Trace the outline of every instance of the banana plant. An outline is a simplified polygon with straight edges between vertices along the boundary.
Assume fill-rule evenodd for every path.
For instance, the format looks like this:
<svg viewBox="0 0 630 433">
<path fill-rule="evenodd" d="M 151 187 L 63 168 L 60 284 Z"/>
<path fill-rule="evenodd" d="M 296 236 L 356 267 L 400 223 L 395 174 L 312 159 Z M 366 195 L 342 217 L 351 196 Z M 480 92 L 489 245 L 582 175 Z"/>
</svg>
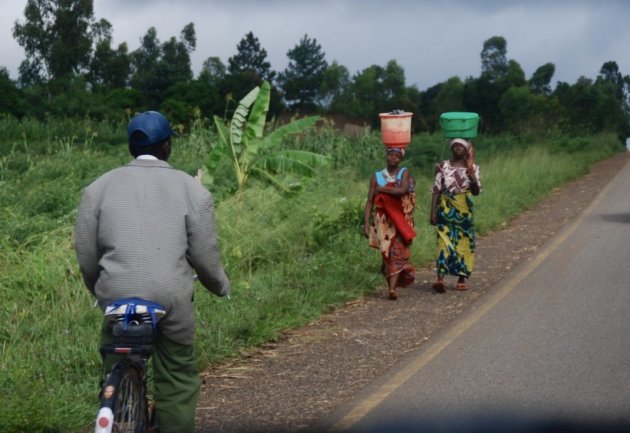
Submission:
<svg viewBox="0 0 630 433">
<path fill-rule="evenodd" d="M 213 116 L 219 139 L 214 145 L 203 167 L 202 183 L 209 188 L 213 183 L 213 173 L 225 158 L 230 158 L 237 183 L 237 195 L 241 197 L 250 177 L 256 177 L 266 180 L 280 190 L 287 192 L 295 190 L 299 185 L 287 183 L 280 178 L 281 174 L 292 173 L 307 177 L 315 175 L 318 168 L 328 164 L 329 158 L 323 155 L 311 152 L 295 150 L 276 150 L 286 136 L 302 132 L 316 123 L 320 116 L 312 116 L 293 121 L 278 128 L 265 135 L 266 116 L 269 108 L 271 88 L 269 82 L 263 81 L 262 85 L 251 90 L 244 98 L 240 100 L 231 120 L 227 124 L 219 116 Z"/>
</svg>

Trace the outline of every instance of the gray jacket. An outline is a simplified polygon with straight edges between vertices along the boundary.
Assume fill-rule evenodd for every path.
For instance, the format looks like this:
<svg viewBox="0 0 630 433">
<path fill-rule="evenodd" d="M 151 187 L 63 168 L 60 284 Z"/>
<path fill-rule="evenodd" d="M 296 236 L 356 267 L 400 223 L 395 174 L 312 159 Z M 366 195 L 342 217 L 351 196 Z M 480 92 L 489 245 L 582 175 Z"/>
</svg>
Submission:
<svg viewBox="0 0 630 433">
<path fill-rule="evenodd" d="M 215 225 L 213 200 L 211 194 L 192 177 L 162 161 L 136 159 L 128 164 L 104 174 L 85 189 L 79 208 L 75 228 L 76 253 L 86 287 L 95 294 L 101 308 L 111 301 L 125 297 L 139 297 L 160 303 L 166 307 L 167 315 L 160 323 L 160 331 L 175 342 L 191 345 L 193 341 L 195 319 L 192 301 L 194 288 L 193 276 L 196 271 L 201 283 L 212 292 L 220 296 L 228 294 L 231 287 L 221 264 Z"/>
</svg>

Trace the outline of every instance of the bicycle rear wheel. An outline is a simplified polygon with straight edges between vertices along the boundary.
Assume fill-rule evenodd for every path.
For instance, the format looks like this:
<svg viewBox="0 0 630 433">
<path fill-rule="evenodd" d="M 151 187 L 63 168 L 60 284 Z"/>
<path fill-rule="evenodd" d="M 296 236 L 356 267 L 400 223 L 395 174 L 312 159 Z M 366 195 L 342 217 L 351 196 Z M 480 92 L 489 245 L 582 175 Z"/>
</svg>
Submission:
<svg viewBox="0 0 630 433">
<path fill-rule="evenodd" d="M 100 395 L 101 402 L 96 421 L 95 432 L 100 433 L 144 433 L 148 431 L 148 415 L 145 386 L 142 367 L 127 359 L 123 359 L 116 364 L 106 379 Z"/>
<path fill-rule="evenodd" d="M 116 389 L 116 395 L 112 409 L 114 418 L 112 431 L 118 433 L 145 433 L 147 426 L 147 415 L 144 385 L 141 379 L 139 370 L 132 365 L 128 365 L 123 371 Z"/>
</svg>

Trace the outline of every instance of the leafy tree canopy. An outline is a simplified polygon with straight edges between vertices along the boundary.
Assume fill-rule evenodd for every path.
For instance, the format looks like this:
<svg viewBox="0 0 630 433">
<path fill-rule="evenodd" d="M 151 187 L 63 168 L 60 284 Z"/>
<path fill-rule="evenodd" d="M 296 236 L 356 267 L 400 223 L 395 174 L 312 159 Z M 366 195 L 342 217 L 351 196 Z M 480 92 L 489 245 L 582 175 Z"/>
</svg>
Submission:
<svg viewBox="0 0 630 433">
<path fill-rule="evenodd" d="M 5 67 L 0 67 L 0 94 L 3 96 L 0 99 L 0 113 L 9 113 L 11 112 L 17 115 L 23 114 L 22 100 L 21 92 L 10 78 L 8 71 Z"/>
<path fill-rule="evenodd" d="M 279 81 L 284 93 L 285 98 L 289 103 L 292 108 L 314 109 L 316 105 L 316 100 L 324 79 L 324 75 L 327 67 L 327 63 L 325 59 L 325 54 L 316 39 L 310 39 L 306 33 L 297 46 L 287 52 L 287 56 L 290 60 L 288 65 L 284 72 L 280 74 Z"/>
<path fill-rule="evenodd" d="M 236 75 L 243 73 L 247 73 L 254 74 L 260 80 L 266 80 L 271 82 L 275 76 L 275 72 L 271 70 L 271 65 L 267 60 L 267 51 L 261 47 L 260 43 L 257 37 L 250 31 L 245 36 L 237 45 L 237 54 L 228 59 L 228 69 L 231 74 Z"/>
<path fill-rule="evenodd" d="M 143 37 L 141 45 L 137 50 L 131 53 L 132 74 L 130 83 L 132 87 L 145 95 L 147 104 L 152 107 L 158 107 L 163 99 L 166 92 L 171 86 L 181 82 L 186 82 L 192 79 L 190 52 L 196 48 L 196 42 L 194 24 L 190 23 L 181 31 L 179 40 L 173 37 L 163 43 L 159 41 L 155 27 L 151 27 Z"/>
<path fill-rule="evenodd" d="M 339 103 L 343 95 L 348 93 L 348 90 L 351 84 L 351 79 L 350 74 L 347 68 L 336 61 L 333 61 L 333 63 L 327 66 L 323 74 L 322 81 L 319 91 L 320 103 L 323 108 L 334 112 L 335 110 L 334 106 Z"/>
<path fill-rule="evenodd" d="M 87 75 L 87 79 L 94 90 L 101 90 L 110 91 L 117 88 L 125 88 L 127 84 L 131 68 L 127 45 L 125 42 L 121 43 L 116 50 L 112 48 L 112 26 L 107 20 L 102 19 L 93 26 L 92 30 L 94 45 L 94 49 Z"/>
<path fill-rule="evenodd" d="M 495 81 L 506 75 L 508 70 L 507 53 L 507 43 L 504 37 L 498 36 L 494 36 L 484 42 L 481 54 L 482 70 L 482 75 L 485 75 L 491 81 Z"/>
<path fill-rule="evenodd" d="M 529 85 L 530 89 L 533 93 L 547 95 L 551 95 L 551 80 L 555 72 L 555 65 L 552 63 L 547 63 L 536 69 L 529 81 Z"/>
<path fill-rule="evenodd" d="M 411 111 L 417 111 L 417 103 L 410 101 L 407 94 L 404 70 L 395 60 L 390 60 L 386 66 L 373 65 L 356 74 L 352 79 L 352 84 L 348 90 L 349 95 L 344 95 L 344 111 L 351 116 L 370 120 L 372 124 L 378 125 L 378 113 L 389 111 L 393 109 L 405 109 Z"/>
<path fill-rule="evenodd" d="M 93 13 L 93 0 L 28 0 L 24 12 L 25 22 L 16 21 L 13 30 L 13 36 L 25 50 L 26 58 L 20 66 L 20 83 L 25 86 L 54 79 L 67 79 L 87 67 L 89 63 L 92 44 L 92 35 L 90 29 L 94 22 Z"/>
<path fill-rule="evenodd" d="M 617 95 L 620 99 L 623 97 L 624 89 L 624 79 L 621 73 L 620 73 L 618 65 L 615 61 L 608 61 L 602 65 L 598 78 L 605 81 L 610 82 L 617 90 Z"/>
<path fill-rule="evenodd" d="M 210 85 L 216 86 L 225 76 L 227 71 L 226 67 L 219 57 L 213 56 L 207 58 L 204 62 L 200 73 L 198 79 L 203 82 L 207 83 Z"/>
</svg>

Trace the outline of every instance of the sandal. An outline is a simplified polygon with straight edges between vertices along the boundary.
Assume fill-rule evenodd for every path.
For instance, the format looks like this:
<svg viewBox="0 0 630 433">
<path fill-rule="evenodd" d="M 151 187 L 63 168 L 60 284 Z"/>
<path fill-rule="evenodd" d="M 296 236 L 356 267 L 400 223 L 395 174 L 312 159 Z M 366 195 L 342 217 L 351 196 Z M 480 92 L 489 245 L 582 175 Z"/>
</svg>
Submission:
<svg viewBox="0 0 630 433">
<path fill-rule="evenodd" d="M 389 299 L 392 300 L 397 300 L 398 296 L 397 291 L 395 290 L 389 290 Z"/>
<path fill-rule="evenodd" d="M 456 285 L 456 289 L 462 291 L 468 290 L 467 284 L 464 282 L 458 282 Z"/>
<path fill-rule="evenodd" d="M 433 286 L 432 286 L 435 291 L 439 293 L 445 293 L 446 291 L 445 285 L 443 281 L 438 280 L 437 282 L 433 283 Z"/>
</svg>

